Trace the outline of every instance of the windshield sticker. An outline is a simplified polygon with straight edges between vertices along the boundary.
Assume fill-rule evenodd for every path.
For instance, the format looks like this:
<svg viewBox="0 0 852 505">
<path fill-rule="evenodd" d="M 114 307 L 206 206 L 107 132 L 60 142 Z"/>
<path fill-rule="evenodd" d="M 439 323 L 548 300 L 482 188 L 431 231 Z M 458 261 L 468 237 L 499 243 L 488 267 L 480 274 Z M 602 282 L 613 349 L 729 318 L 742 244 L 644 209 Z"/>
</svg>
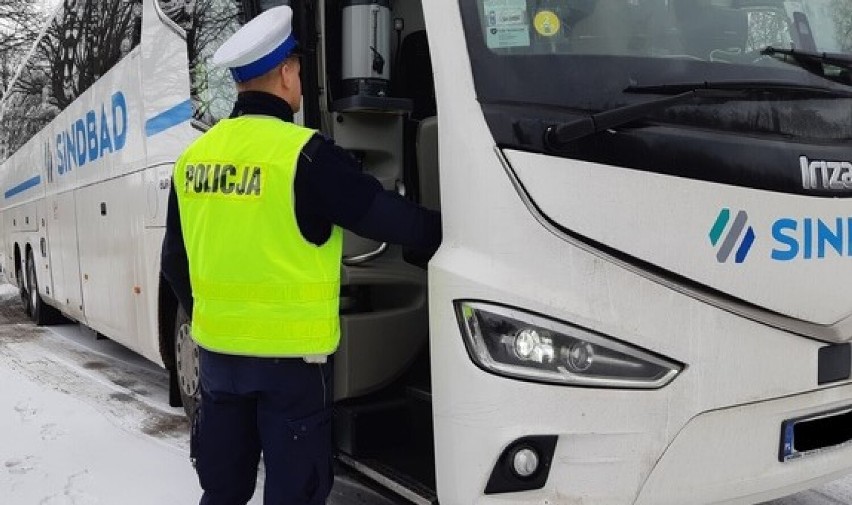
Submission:
<svg viewBox="0 0 852 505">
<path fill-rule="evenodd" d="M 490 49 L 517 47 L 527 47 L 531 45 L 526 5 L 526 0 L 484 0 L 483 4 L 486 24 L 486 45 Z"/>
<path fill-rule="evenodd" d="M 550 37 L 558 34 L 561 26 L 560 19 L 553 11 L 544 10 L 537 13 L 534 19 L 534 26 L 537 33 L 542 36 L 546 37 Z"/>
</svg>

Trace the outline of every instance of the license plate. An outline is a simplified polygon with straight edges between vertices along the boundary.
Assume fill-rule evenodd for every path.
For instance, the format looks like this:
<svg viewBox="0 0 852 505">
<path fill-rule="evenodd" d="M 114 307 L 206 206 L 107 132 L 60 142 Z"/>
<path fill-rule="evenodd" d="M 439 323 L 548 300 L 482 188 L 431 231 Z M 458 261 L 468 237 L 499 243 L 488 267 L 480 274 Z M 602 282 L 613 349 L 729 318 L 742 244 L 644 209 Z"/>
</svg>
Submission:
<svg viewBox="0 0 852 505">
<path fill-rule="evenodd" d="M 785 462 L 846 446 L 852 446 L 852 406 L 783 421 L 781 431 L 781 444 L 779 458 L 780 462 Z"/>
</svg>

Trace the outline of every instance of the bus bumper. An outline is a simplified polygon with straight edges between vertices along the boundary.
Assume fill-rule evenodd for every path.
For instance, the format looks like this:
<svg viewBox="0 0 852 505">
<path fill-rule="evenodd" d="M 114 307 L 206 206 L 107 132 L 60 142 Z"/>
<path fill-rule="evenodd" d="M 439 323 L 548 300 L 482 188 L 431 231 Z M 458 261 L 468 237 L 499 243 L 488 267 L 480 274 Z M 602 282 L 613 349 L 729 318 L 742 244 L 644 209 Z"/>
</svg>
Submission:
<svg viewBox="0 0 852 505">
<path fill-rule="evenodd" d="M 786 462 L 780 462 L 783 421 L 852 407 L 852 384 L 789 397 L 706 412 L 691 419 L 677 435 L 654 467 L 638 495 L 635 505 L 654 505 L 704 503 L 735 503 L 752 504 L 791 494 L 852 473 L 852 442 Z"/>
<path fill-rule="evenodd" d="M 634 430 L 608 429 L 605 422 L 598 422 L 599 429 L 588 432 L 559 433 L 547 480 L 543 488 L 524 492 L 484 494 L 472 499 L 446 492 L 440 503 L 488 505 L 542 505 L 658 505 L 755 504 L 803 491 L 852 473 L 852 442 L 786 462 L 779 461 L 784 421 L 852 407 L 852 383 L 841 386 L 770 400 L 704 412 L 693 417 L 674 435 L 670 443 L 660 443 L 659 434 L 649 426 Z M 504 447 L 517 437 L 515 431 L 482 433 L 464 430 L 465 436 L 455 440 L 454 446 L 466 452 Z M 444 485 L 464 487 L 465 479 L 477 473 L 486 479 L 496 463 L 483 461 L 477 469 L 461 468 L 456 476 L 445 473 Z M 499 449 L 493 452 L 496 460 Z"/>
</svg>

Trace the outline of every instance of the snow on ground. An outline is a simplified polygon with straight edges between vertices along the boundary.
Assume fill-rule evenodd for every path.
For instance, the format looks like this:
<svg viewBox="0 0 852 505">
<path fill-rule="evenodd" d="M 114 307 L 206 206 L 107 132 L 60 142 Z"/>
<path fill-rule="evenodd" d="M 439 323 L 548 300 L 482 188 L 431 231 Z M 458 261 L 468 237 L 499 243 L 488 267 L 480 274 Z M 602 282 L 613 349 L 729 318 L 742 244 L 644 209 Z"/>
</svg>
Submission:
<svg viewBox="0 0 852 505">
<path fill-rule="evenodd" d="M 24 318 L 19 304 L 0 304 L 0 317 L 8 322 L 0 327 L 0 498 L 0 503 L 12 505 L 185 504 L 197 503 L 201 493 L 195 473 L 188 460 L 187 422 L 179 410 L 167 407 L 163 378 L 154 382 L 156 368 L 124 363 L 133 372 L 120 378 L 113 368 L 120 361 L 33 326 Z M 59 328 L 67 333 L 76 326 Z M 151 385 L 163 387 L 160 391 L 152 390 Z M 0 297 L 9 298 L 4 288 Z M 257 495 L 252 503 L 261 503 Z"/>
<path fill-rule="evenodd" d="M 36 328 L 24 315 L 16 289 L 0 280 L 0 505 L 190 505 L 198 503 L 201 493 L 195 473 L 188 459 L 188 426 L 181 410 L 168 407 L 168 383 L 165 371 L 112 341 L 95 339 L 95 335 L 72 324 L 48 328 Z M 765 504 L 770 505 L 852 505 L 852 475 L 819 488 Z M 374 493 L 347 474 L 339 474 L 329 505 L 390 505 L 397 503 Z M 262 475 L 251 505 L 262 504 Z"/>
<path fill-rule="evenodd" d="M 108 504 L 197 503 L 200 494 L 194 474 L 184 453 L 178 449 L 155 444 L 100 415 L 97 409 L 65 394 L 62 387 L 52 390 L 14 376 L 18 371 L 0 370 L 0 384 L 16 384 L 14 391 L 5 391 L 0 397 L 0 410 L 6 414 L 0 419 L 0 432 L 5 433 L 0 458 L 6 474 L 0 480 L 0 493 L 3 497 L 3 503 L 53 505 L 67 504 L 82 505 Z M 34 363 L 25 357 L 21 364 Z"/>
<path fill-rule="evenodd" d="M 38 329 L 24 315 L 16 289 L 0 283 L 0 505 L 189 505 L 198 503 L 202 492 L 188 456 L 188 424 L 182 410 L 168 407 L 168 383 L 165 371 L 112 341 L 96 339 L 94 334 L 71 324 Z M 391 501 L 377 495 L 347 475 L 340 475 L 337 480 L 329 503 L 335 505 L 391 505 Z M 262 504 L 262 470 L 257 491 L 250 504 Z"/>
</svg>

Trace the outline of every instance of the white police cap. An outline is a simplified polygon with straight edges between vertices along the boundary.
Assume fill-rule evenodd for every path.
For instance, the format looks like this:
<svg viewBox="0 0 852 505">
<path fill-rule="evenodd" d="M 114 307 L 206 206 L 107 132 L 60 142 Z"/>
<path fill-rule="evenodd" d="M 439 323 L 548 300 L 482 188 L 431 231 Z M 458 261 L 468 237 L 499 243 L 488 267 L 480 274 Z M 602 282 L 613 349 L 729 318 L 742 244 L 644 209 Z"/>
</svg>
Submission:
<svg viewBox="0 0 852 505">
<path fill-rule="evenodd" d="M 267 10 L 242 27 L 223 44 L 214 54 L 212 62 L 216 66 L 229 68 L 236 82 L 245 82 L 265 74 L 282 62 L 291 54 L 297 45 L 292 28 L 293 10 L 288 6 L 281 6 Z"/>
</svg>

